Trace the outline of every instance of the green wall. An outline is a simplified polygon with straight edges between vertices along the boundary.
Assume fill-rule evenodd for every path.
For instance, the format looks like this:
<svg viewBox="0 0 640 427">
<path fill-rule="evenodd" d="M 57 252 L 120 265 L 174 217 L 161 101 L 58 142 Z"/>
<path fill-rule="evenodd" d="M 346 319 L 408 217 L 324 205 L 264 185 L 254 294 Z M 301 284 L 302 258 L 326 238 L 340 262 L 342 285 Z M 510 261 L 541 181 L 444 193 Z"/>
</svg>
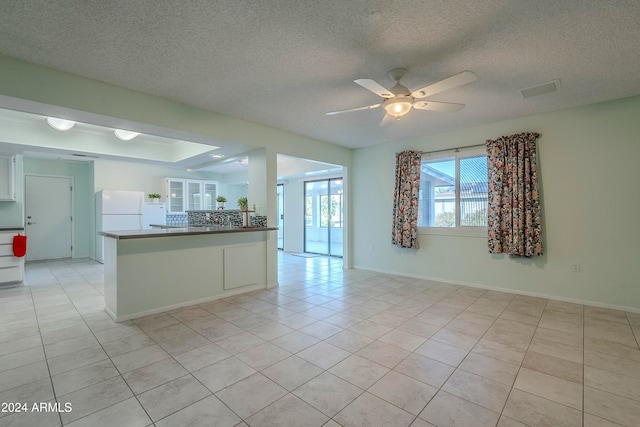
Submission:
<svg viewBox="0 0 640 427">
<path fill-rule="evenodd" d="M 578 108 L 468 128 L 441 134 L 356 150 L 353 154 L 353 189 L 352 203 L 354 214 L 352 250 L 354 267 L 429 278 L 456 283 L 508 289 L 523 293 L 630 308 L 640 312 L 640 187 L 637 182 L 640 148 L 640 96 Z M 421 234 L 419 238 L 420 250 L 398 249 L 390 243 L 395 160 L 395 153 L 407 149 L 427 151 L 480 144 L 486 140 L 523 131 L 539 132 L 539 164 L 543 203 L 544 256 L 532 259 L 520 259 L 488 254 L 485 237 Z M 571 268 L 573 263 L 580 263 L 581 271 L 575 274 Z"/>
<path fill-rule="evenodd" d="M 75 244 L 75 257 L 92 257 L 94 253 L 92 235 L 94 231 L 93 174 L 93 164 L 89 162 L 81 162 L 24 157 L 24 174 L 47 175 L 70 176 L 74 178 L 73 212 Z"/>
</svg>

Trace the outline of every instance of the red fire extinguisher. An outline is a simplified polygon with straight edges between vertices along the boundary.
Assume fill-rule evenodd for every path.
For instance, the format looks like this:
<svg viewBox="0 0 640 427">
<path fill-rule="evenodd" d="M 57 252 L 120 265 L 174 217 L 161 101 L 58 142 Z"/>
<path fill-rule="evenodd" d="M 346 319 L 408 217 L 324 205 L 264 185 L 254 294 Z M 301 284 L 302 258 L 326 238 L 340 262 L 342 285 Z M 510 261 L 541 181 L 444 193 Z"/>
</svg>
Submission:
<svg viewBox="0 0 640 427">
<path fill-rule="evenodd" d="M 26 236 L 19 234 L 13 237 L 13 250 L 14 256 L 19 257 L 24 257 L 26 253 L 27 249 L 27 236 Z"/>
</svg>

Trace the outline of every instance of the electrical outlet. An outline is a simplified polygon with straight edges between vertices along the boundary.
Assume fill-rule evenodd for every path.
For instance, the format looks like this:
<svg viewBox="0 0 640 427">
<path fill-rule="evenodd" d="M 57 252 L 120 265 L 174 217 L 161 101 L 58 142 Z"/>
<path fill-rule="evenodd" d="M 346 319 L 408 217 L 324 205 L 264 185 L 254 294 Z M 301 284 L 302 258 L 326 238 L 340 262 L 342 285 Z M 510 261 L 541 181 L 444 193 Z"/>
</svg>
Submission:
<svg viewBox="0 0 640 427">
<path fill-rule="evenodd" d="M 580 272 L 581 267 L 580 263 L 575 263 L 571 265 L 572 272 L 576 273 Z"/>
</svg>

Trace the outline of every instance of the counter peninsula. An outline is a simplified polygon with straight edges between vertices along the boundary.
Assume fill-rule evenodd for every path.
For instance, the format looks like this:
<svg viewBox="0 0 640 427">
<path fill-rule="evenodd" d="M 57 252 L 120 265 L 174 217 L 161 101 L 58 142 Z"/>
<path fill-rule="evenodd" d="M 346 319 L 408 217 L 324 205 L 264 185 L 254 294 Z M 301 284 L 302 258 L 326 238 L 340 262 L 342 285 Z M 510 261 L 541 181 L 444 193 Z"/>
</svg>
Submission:
<svg viewBox="0 0 640 427">
<path fill-rule="evenodd" d="M 117 322 L 153 314 L 168 310 L 278 285 L 274 283 L 268 283 L 267 244 L 270 239 L 275 239 L 277 227 L 194 227 L 123 231 L 99 232 L 105 237 L 104 250 L 104 281 L 105 311 Z"/>
</svg>

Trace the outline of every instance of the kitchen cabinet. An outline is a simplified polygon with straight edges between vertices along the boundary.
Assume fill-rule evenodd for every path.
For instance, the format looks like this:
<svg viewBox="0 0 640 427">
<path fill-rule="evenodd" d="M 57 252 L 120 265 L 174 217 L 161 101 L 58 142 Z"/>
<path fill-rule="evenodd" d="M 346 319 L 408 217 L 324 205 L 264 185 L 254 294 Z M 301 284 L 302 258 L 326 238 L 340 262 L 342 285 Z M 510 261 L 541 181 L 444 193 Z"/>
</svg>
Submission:
<svg viewBox="0 0 640 427">
<path fill-rule="evenodd" d="M 24 261 L 24 257 L 15 257 L 13 254 L 13 238 L 19 231 L 9 230 L 11 231 L 0 231 L 0 285 L 15 283 L 19 283 L 23 281 Z"/>
<path fill-rule="evenodd" d="M 178 214 L 183 213 L 188 210 L 211 210 L 215 209 L 215 200 L 217 196 L 217 183 L 212 181 L 166 178 L 165 182 L 167 206 L 167 214 Z"/>
<path fill-rule="evenodd" d="M 166 189 L 167 213 L 184 213 L 185 209 L 185 180 L 166 179 Z"/>
<path fill-rule="evenodd" d="M 202 182 L 198 181 L 193 181 L 187 180 L 186 185 L 187 191 L 186 210 L 198 210 L 202 209 Z"/>
<path fill-rule="evenodd" d="M 212 210 L 216 209 L 217 203 L 216 204 L 217 192 L 217 183 L 208 181 L 203 181 L 203 191 L 202 210 Z"/>
<path fill-rule="evenodd" d="M 12 156 L 0 155 L 0 201 L 16 201 L 15 184 L 15 157 Z"/>
</svg>

